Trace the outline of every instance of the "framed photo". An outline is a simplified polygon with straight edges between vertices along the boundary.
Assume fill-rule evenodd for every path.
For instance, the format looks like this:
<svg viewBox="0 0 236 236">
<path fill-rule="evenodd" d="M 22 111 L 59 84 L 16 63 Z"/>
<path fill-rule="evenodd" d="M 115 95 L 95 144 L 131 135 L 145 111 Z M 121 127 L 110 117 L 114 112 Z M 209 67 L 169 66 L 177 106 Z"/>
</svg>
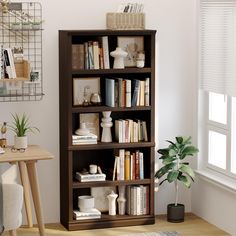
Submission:
<svg viewBox="0 0 236 236">
<path fill-rule="evenodd" d="M 35 71 L 31 71 L 30 74 L 30 80 L 31 82 L 40 81 L 41 79 L 40 71 L 38 70 L 33 70 Z"/>
<path fill-rule="evenodd" d="M 97 135 L 99 141 L 100 137 L 99 126 L 99 114 L 97 113 L 81 113 L 79 119 L 80 119 L 80 123 L 83 122 L 86 124 L 86 128 L 88 128 L 90 132 L 91 133 Z"/>
<path fill-rule="evenodd" d="M 98 77 L 92 77 L 90 78 L 74 78 L 73 81 L 73 105 L 76 106 L 86 106 L 90 105 L 90 102 L 91 94 L 96 93 L 100 93 L 100 78 Z"/>
<path fill-rule="evenodd" d="M 128 53 L 128 54 L 124 61 L 125 67 L 135 67 L 136 65 L 136 58 L 139 51 L 144 51 L 144 37 L 142 36 L 138 36 L 130 37 L 122 36 L 117 38 L 118 42 L 118 46 Z"/>
<path fill-rule="evenodd" d="M 109 211 L 109 202 L 107 197 L 112 191 L 116 192 L 116 187 L 91 187 L 91 194 L 94 198 L 95 202 L 95 208 L 102 212 L 106 212 Z"/>
</svg>

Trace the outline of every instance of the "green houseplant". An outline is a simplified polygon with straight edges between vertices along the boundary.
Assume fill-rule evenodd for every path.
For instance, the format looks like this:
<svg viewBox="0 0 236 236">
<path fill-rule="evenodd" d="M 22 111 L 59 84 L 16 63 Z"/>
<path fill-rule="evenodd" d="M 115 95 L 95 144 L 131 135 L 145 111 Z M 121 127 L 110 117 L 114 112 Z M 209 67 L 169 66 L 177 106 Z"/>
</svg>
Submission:
<svg viewBox="0 0 236 236">
<path fill-rule="evenodd" d="M 178 203 L 179 189 L 179 182 L 183 183 L 187 188 L 191 188 L 191 184 L 195 177 L 194 172 L 187 162 L 185 160 L 188 156 L 192 156 L 199 151 L 196 147 L 191 145 L 191 137 L 178 136 L 180 137 L 175 137 L 175 142 L 167 140 L 169 144 L 167 148 L 157 150 L 159 154 L 161 154 L 160 158 L 162 161 L 163 166 L 155 173 L 155 177 L 159 179 L 166 177 L 160 182 L 159 186 L 165 182 L 174 183 L 175 189 L 175 203 L 168 204 L 167 209 L 167 220 L 171 222 L 180 222 L 184 221 L 184 205 Z"/>
<path fill-rule="evenodd" d="M 39 129 L 36 127 L 31 126 L 29 120 L 29 116 L 28 118 L 24 112 L 22 115 L 20 115 L 16 113 L 14 114 L 12 114 L 13 120 L 13 121 L 12 125 L 9 125 L 10 129 L 15 133 L 14 147 L 17 149 L 24 149 L 28 147 L 27 133 L 32 132 L 38 131 L 39 133 Z"/>
</svg>

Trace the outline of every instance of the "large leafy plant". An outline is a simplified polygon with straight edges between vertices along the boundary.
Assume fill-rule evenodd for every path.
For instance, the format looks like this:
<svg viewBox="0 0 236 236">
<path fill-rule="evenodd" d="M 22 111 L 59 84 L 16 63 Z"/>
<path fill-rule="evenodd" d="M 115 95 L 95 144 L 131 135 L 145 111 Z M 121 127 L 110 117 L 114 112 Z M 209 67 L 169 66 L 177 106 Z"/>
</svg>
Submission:
<svg viewBox="0 0 236 236">
<path fill-rule="evenodd" d="M 191 184 L 195 177 L 194 172 L 190 166 L 188 162 L 184 161 L 185 157 L 192 156 L 198 152 L 199 150 L 195 147 L 191 145 L 191 137 L 185 137 L 181 136 L 179 137 L 175 137 L 175 142 L 167 140 L 170 145 L 166 148 L 157 150 L 159 154 L 161 154 L 160 158 L 162 161 L 163 166 L 156 172 L 155 177 L 159 179 L 165 176 L 165 179 L 161 181 L 159 185 L 163 184 L 166 180 L 170 183 L 174 182 L 175 186 L 175 207 L 178 203 L 178 182 L 182 182 L 187 188 L 191 188 Z"/>
<path fill-rule="evenodd" d="M 13 120 L 13 121 L 12 125 L 9 125 L 10 129 L 17 135 L 15 136 L 21 137 L 26 136 L 27 133 L 32 132 L 38 131 L 40 130 L 36 127 L 31 126 L 29 121 L 29 117 L 27 117 L 25 113 L 21 115 L 19 115 L 16 113 L 17 114 L 12 114 Z"/>
</svg>

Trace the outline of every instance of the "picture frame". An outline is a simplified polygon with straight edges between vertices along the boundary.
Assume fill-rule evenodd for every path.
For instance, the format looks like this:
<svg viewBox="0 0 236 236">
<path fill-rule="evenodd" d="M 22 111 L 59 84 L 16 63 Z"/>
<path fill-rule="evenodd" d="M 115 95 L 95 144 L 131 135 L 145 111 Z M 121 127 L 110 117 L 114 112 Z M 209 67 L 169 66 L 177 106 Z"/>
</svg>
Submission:
<svg viewBox="0 0 236 236">
<path fill-rule="evenodd" d="M 97 135 L 97 140 L 100 140 L 100 126 L 99 117 L 99 113 L 81 113 L 79 116 L 80 123 L 85 123 L 87 129 L 88 128 L 90 132 L 91 133 Z"/>
<path fill-rule="evenodd" d="M 93 93 L 97 93 L 100 94 L 100 77 L 90 77 L 88 78 L 74 78 L 73 81 L 73 105 L 76 106 L 88 106 L 91 104 L 90 100 L 91 96 Z"/>
<path fill-rule="evenodd" d="M 109 210 L 109 201 L 107 197 L 112 191 L 115 193 L 116 193 L 116 187 L 112 187 L 108 186 L 110 187 L 91 187 L 91 196 L 93 196 L 95 201 L 95 208 L 102 212 L 108 212 Z"/>
<path fill-rule="evenodd" d="M 136 65 L 136 59 L 138 52 L 142 51 L 143 53 L 144 49 L 144 37 L 142 36 L 136 36 L 132 37 L 128 36 L 120 36 L 118 37 L 117 38 L 117 42 L 118 46 L 128 53 L 127 57 L 125 58 L 124 63 L 125 67 L 135 67 Z"/>
<path fill-rule="evenodd" d="M 40 81 L 41 79 L 41 77 L 40 70 L 33 70 L 35 71 L 31 71 L 30 74 L 30 81 L 33 82 Z"/>
</svg>

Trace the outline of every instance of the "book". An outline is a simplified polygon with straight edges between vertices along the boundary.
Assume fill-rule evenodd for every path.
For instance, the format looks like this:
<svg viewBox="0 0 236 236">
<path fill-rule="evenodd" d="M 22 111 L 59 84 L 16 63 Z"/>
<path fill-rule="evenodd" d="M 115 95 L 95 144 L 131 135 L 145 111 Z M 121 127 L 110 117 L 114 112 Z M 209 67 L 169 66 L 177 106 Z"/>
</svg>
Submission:
<svg viewBox="0 0 236 236">
<path fill-rule="evenodd" d="M 108 37 L 109 36 L 103 36 L 102 39 L 103 57 L 104 61 L 104 69 L 110 69 L 109 53 Z"/>
<path fill-rule="evenodd" d="M 125 180 L 130 180 L 130 151 L 125 151 Z"/>
<path fill-rule="evenodd" d="M 97 140 L 74 140 L 73 142 L 72 140 L 72 145 L 80 145 L 93 144 L 97 144 Z"/>
<path fill-rule="evenodd" d="M 95 208 L 90 209 L 89 211 L 83 212 L 78 210 L 74 210 L 73 213 L 73 218 L 76 220 L 94 219 L 102 218 L 101 217 L 101 212 Z"/>
<path fill-rule="evenodd" d="M 93 51 L 94 65 L 94 69 L 99 69 L 99 50 L 98 41 L 93 41 Z"/>
<path fill-rule="evenodd" d="M 72 135 L 72 139 L 73 141 L 86 140 L 97 140 L 97 135 L 90 133 L 87 135 Z"/>
<path fill-rule="evenodd" d="M 89 65 L 89 69 L 94 69 L 94 60 L 93 47 L 93 43 L 94 42 L 90 41 L 88 43 L 88 57 Z"/>
<path fill-rule="evenodd" d="M 113 79 L 107 79 L 106 77 L 105 82 L 105 89 L 106 93 L 105 100 L 105 104 L 106 106 L 115 107 L 115 80 Z"/>
<path fill-rule="evenodd" d="M 138 80 L 134 80 L 133 87 L 133 94 L 131 102 L 131 105 L 132 107 L 137 105 L 138 101 L 138 92 L 139 94 L 140 81 Z"/>
<path fill-rule="evenodd" d="M 89 69 L 89 63 L 88 48 L 88 42 L 85 42 L 84 45 L 84 67 L 85 69 Z"/>
<path fill-rule="evenodd" d="M 119 153 L 120 169 L 120 176 L 119 180 L 125 180 L 125 150 L 123 149 L 119 149 Z"/>
<path fill-rule="evenodd" d="M 149 102 L 150 98 L 150 91 L 149 93 L 150 85 L 150 78 L 146 78 L 145 81 L 145 90 L 144 88 L 145 92 L 145 95 L 144 93 L 145 99 L 144 97 L 145 102 L 145 106 L 149 106 L 150 104 L 150 100 Z"/>
<path fill-rule="evenodd" d="M 144 179 L 144 165 L 143 152 L 139 152 L 139 167 L 140 179 Z"/>
<path fill-rule="evenodd" d="M 78 172 L 76 172 L 75 178 L 81 182 L 99 181 L 105 181 L 106 179 L 106 174 L 102 173 L 103 174 L 93 174 Z"/>
<path fill-rule="evenodd" d="M 139 106 L 144 106 L 145 104 L 145 95 L 144 97 L 145 91 L 145 81 L 140 81 L 140 85 L 139 89 L 140 91 L 139 102 Z"/>
<path fill-rule="evenodd" d="M 131 107 L 131 80 L 128 80 L 127 78 L 125 85 L 126 83 L 126 88 L 125 93 L 126 97 L 125 101 L 126 103 L 126 107 Z"/>
<path fill-rule="evenodd" d="M 84 52 L 84 45 L 82 44 L 72 44 L 72 69 L 75 70 L 80 70 L 84 69 L 84 57 L 85 59 Z"/>
<path fill-rule="evenodd" d="M 10 65 L 10 61 L 8 53 L 6 49 L 3 50 L 4 60 L 4 66 L 6 70 L 7 75 L 9 79 L 12 78 L 12 74 Z"/>
</svg>

